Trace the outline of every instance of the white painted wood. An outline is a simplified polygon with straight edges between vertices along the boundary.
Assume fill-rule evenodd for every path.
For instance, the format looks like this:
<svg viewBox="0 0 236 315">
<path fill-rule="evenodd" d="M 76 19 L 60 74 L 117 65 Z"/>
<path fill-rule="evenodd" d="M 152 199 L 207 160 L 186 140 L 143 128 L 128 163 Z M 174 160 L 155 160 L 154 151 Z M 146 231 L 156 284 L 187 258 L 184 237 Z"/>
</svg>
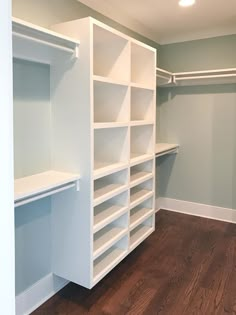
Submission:
<svg viewBox="0 0 236 315">
<path fill-rule="evenodd" d="M 126 234 L 127 234 L 127 221 L 126 224 L 126 228 L 124 227 L 117 226 L 117 221 L 113 222 L 94 234 L 94 244 L 93 259 L 95 259 L 102 254 L 108 249 L 115 243 L 119 240 Z M 127 214 L 126 217 L 127 219 Z"/>
<path fill-rule="evenodd" d="M 109 200 L 109 202 L 105 202 L 98 206 L 94 208 L 94 227 L 93 232 L 95 233 L 102 228 L 119 217 L 121 215 L 128 211 L 128 207 L 126 206 L 122 206 L 114 204 Z"/>
<path fill-rule="evenodd" d="M 215 69 L 209 70 L 195 71 L 185 72 L 169 73 L 161 68 L 156 68 L 157 72 L 156 74 L 157 78 L 157 86 L 161 86 L 165 87 L 172 86 L 182 86 L 203 85 L 224 84 L 231 84 L 236 83 L 236 68 Z"/>
<path fill-rule="evenodd" d="M 80 116 L 79 127 L 74 129 L 75 136 L 83 135 L 84 140 L 79 143 L 82 152 L 77 152 L 79 159 L 81 178 L 81 190 L 79 208 L 76 212 L 76 195 L 72 197 L 72 204 L 69 210 L 70 218 L 66 218 L 59 196 L 54 200 L 55 215 L 56 217 L 56 206 L 59 207 L 59 213 L 55 219 L 57 223 L 55 229 L 58 233 L 54 239 L 58 237 L 56 255 L 54 255 L 55 273 L 88 288 L 92 287 L 128 254 L 129 238 L 130 182 L 130 167 L 136 165 L 139 172 L 148 172 L 149 174 L 133 179 L 133 184 L 139 185 L 141 190 L 147 190 L 145 194 L 134 200 L 133 207 L 149 199 L 144 205 L 153 210 L 153 205 L 154 183 L 155 169 L 154 165 L 155 151 L 155 99 L 156 95 L 155 72 L 156 53 L 154 49 L 134 40 L 91 18 L 63 23 L 52 28 L 57 31 L 81 40 L 84 44 L 80 46 L 81 74 L 75 82 L 80 95 L 74 99 L 79 99 L 79 108 L 83 106 L 83 110 L 79 109 L 68 121 Z M 58 252 L 60 241 L 67 246 L 63 253 Z M 73 252 L 74 244 L 71 233 L 74 239 L 78 240 L 79 246 Z M 147 166 L 137 166 L 147 161 Z M 70 223 L 73 233 L 68 232 Z M 70 143 L 77 143 L 73 140 L 66 139 Z M 120 181 L 117 173 L 123 174 Z M 119 225 L 120 220 L 124 220 L 123 225 Z M 131 107 L 131 88 L 133 93 Z M 154 228 L 154 217 L 151 223 Z M 72 192 L 67 191 L 68 197 Z M 93 241 L 93 232 L 96 236 Z M 146 237 L 146 232 L 142 239 Z"/>
<path fill-rule="evenodd" d="M 125 237 L 119 241 L 109 249 L 103 254 L 97 258 L 94 262 L 94 271 L 93 276 L 94 274 L 93 285 L 94 285 L 102 278 L 120 262 L 128 253 L 128 239 L 125 235 Z"/>
<path fill-rule="evenodd" d="M 130 227 L 131 231 L 133 229 L 144 221 L 150 216 L 153 214 L 153 209 L 142 207 L 144 206 L 140 206 L 132 209 L 130 215 Z"/>
<path fill-rule="evenodd" d="M 75 174 L 53 171 L 48 171 L 42 173 L 22 178 L 15 180 L 15 201 L 20 199 L 24 199 L 34 195 L 40 194 L 49 190 L 51 190 L 63 185 L 65 185 L 79 180 L 80 176 L 79 174 Z"/>
<path fill-rule="evenodd" d="M 79 41 L 62 35 L 49 30 L 21 20 L 17 18 L 12 18 L 13 44 L 13 53 L 14 57 L 21 59 L 34 61 L 51 64 L 54 60 L 56 54 L 67 54 L 76 56 L 76 52 L 80 43 Z"/>
<path fill-rule="evenodd" d="M 233 223 L 236 223 L 236 209 L 232 209 L 203 204 L 191 202 L 183 200 L 178 200 L 169 198 L 165 198 L 161 197 L 156 201 L 157 204 L 159 209 L 162 209 L 186 214 L 191 215 L 207 218 L 221 221 Z"/>
<path fill-rule="evenodd" d="M 179 147 L 179 145 L 177 144 L 161 143 L 157 143 L 155 147 L 155 151 L 156 157 L 159 157 L 164 155 L 178 153 Z"/>
<path fill-rule="evenodd" d="M 141 224 L 136 227 L 135 229 L 131 230 L 130 235 L 130 250 L 132 250 L 138 246 L 145 238 L 151 234 L 154 230 L 153 224 L 154 216 L 152 215 Z"/>
<path fill-rule="evenodd" d="M 54 276 L 53 274 L 49 274 L 37 282 L 31 287 L 25 291 L 20 294 L 16 296 L 16 315 L 30 314 L 60 290 L 69 283 L 67 280 Z"/>
<path fill-rule="evenodd" d="M 1 44 L 0 57 L 0 67 L 1 103 L 0 105 L 1 109 L 0 121 L 1 129 L 0 138 L 1 156 L 0 171 L 1 175 L 0 188 L 0 198 L 1 202 L 0 213 L 1 218 L 0 223 L 0 250 L 1 254 L 0 258 L 1 262 L 0 267 L 0 285 L 1 307 L 3 314 L 14 315 L 15 313 L 15 273 L 14 242 L 14 211 L 13 160 L 13 126 L 12 119 L 13 115 L 12 96 L 12 51 L 11 47 L 12 43 L 11 38 L 11 1 L 0 1 L 0 40 Z"/>
<path fill-rule="evenodd" d="M 129 119 L 129 103 L 130 99 L 129 88 L 126 86 L 95 81 L 94 84 L 94 123 L 107 123 L 111 122 L 122 123 L 128 123 Z"/>
</svg>

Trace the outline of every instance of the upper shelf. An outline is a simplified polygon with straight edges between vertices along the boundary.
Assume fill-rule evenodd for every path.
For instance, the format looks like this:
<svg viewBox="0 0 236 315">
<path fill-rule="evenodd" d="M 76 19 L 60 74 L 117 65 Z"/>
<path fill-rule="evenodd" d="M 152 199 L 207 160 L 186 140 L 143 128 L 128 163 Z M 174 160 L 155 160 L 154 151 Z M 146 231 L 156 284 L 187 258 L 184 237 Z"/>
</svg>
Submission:
<svg viewBox="0 0 236 315">
<path fill-rule="evenodd" d="M 76 174 L 54 171 L 51 170 L 30 176 L 25 177 L 15 180 L 14 186 L 15 196 L 14 198 L 15 202 L 15 206 L 19 206 L 42 198 L 73 187 L 76 185 L 80 177 L 80 174 Z"/>
<path fill-rule="evenodd" d="M 174 86 L 186 86 L 201 85 L 224 84 L 229 84 L 236 83 L 236 68 L 220 69 L 201 71 L 184 72 L 172 73 L 162 69 L 158 68 L 156 70 L 157 82 L 157 86 L 163 87 Z"/>
<path fill-rule="evenodd" d="M 162 143 L 158 143 L 157 142 L 155 151 L 156 157 L 159 157 L 164 155 L 178 153 L 179 145 L 177 144 Z"/>
<path fill-rule="evenodd" d="M 48 64 L 52 64 L 56 54 L 60 53 L 72 55 L 74 57 L 78 58 L 78 48 L 80 43 L 79 41 L 55 32 L 49 30 L 24 21 L 13 17 L 12 20 L 13 51 L 13 57 L 26 60 L 34 61 L 42 63 Z"/>
</svg>

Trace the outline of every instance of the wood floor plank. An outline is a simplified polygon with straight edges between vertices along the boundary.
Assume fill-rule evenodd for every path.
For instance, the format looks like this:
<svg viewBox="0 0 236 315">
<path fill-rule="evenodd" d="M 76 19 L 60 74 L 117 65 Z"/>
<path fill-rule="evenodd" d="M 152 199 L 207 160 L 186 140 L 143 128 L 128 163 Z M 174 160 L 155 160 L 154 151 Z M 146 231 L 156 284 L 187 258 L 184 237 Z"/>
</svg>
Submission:
<svg viewBox="0 0 236 315">
<path fill-rule="evenodd" d="M 164 211 L 160 211 L 156 217 L 156 231 L 108 275 L 90 291 L 86 289 L 71 283 L 33 313 L 35 315 L 153 315 L 231 315 L 236 315 L 236 225 L 202 218 Z"/>
</svg>

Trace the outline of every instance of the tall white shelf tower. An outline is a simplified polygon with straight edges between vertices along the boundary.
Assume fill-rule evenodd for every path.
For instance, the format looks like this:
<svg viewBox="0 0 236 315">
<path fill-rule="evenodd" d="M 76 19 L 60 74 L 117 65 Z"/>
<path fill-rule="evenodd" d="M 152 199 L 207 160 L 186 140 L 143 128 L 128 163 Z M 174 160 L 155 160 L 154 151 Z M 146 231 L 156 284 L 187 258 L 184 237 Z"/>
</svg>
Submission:
<svg viewBox="0 0 236 315">
<path fill-rule="evenodd" d="M 67 211 L 60 206 L 53 219 L 53 273 L 86 287 L 91 288 L 124 258 L 129 253 L 155 230 L 155 179 L 155 134 L 156 80 L 156 50 L 121 33 L 103 24 L 92 18 L 86 18 L 57 25 L 52 28 L 56 31 L 80 40 L 78 73 L 69 89 L 78 89 L 78 115 L 73 118 L 77 123 L 80 131 L 77 135 L 80 152 L 78 156 L 78 163 L 80 167 L 80 187 L 79 208 L 77 212 L 73 206 Z M 58 205 L 64 200 L 57 199 Z"/>
</svg>

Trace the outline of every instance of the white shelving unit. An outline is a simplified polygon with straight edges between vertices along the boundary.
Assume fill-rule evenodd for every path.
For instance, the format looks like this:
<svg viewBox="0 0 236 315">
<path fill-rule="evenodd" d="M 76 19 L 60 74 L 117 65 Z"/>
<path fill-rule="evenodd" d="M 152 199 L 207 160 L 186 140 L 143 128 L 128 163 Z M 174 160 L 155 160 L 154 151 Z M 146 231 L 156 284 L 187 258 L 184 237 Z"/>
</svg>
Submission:
<svg viewBox="0 0 236 315">
<path fill-rule="evenodd" d="M 177 144 L 162 143 L 158 143 L 157 142 L 155 151 L 156 157 L 164 156 L 162 155 L 174 154 L 178 153 L 179 149 L 179 145 Z"/>
<path fill-rule="evenodd" d="M 91 288 L 113 268 L 132 250 L 154 230 L 155 222 L 154 214 L 155 188 L 155 131 L 156 65 L 156 50 L 125 35 L 103 24 L 92 18 L 86 18 L 79 20 L 63 23 L 52 27 L 57 32 L 80 39 L 82 44 L 80 50 L 81 70 L 75 83 L 80 95 L 78 108 L 77 123 L 80 129 L 78 136 L 83 135 L 80 145 L 80 165 L 81 169 L 80 198 L 77 220 L 68 220 L 67 213 L 60 211 L 58 221 L 55 225 L 54 248 L 53 270 L 55 274 L 86 287 Z M 140 229 L 134 240 L 133 226 Z M 65 248 L 62 253 L 61 246 L 62 239 Z"/>
<path fill-rule="evenodd" d="M 194 71 L 184 72 L 180 72 L 172 73 L 160 68 L 156 68 L 157 86 L 161 87 L 180 86 L 204 85 L 221 84 L 236 84 L 236 68 L 215 69 L 211 70 Z"/>
</svg>

